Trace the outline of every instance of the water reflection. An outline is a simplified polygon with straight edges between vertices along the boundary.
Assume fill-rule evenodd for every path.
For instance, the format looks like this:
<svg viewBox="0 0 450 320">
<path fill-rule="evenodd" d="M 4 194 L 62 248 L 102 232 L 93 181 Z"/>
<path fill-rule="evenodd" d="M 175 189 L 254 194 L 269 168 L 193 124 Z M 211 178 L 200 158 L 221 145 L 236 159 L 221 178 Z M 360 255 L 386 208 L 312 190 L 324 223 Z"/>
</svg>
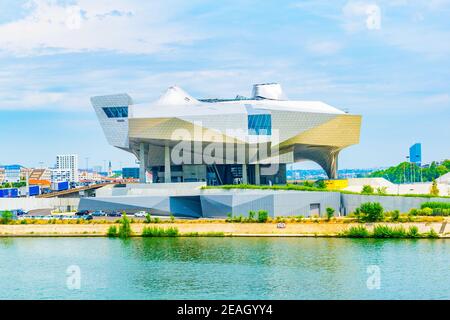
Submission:
<svg viewBox="0 0 450 320">
<path fill-rule="evenodd" d="M 134 238 L 126 240 L 101 238 L 0 238 L 0 298 L 125 299 L 382 299 L 401 299 L 450 298 L 449 240 L 392 240 L 313 238 Z M 68 291 L 65 285 L 66 276 L 65 271 L 68 265 L 79 265 L 82 273 L 82 286 L 80 291 Z M 367 265 L 378 265 L 381 272 L 381 290 L 368 290 L 367 285 Z"/>
</svg>

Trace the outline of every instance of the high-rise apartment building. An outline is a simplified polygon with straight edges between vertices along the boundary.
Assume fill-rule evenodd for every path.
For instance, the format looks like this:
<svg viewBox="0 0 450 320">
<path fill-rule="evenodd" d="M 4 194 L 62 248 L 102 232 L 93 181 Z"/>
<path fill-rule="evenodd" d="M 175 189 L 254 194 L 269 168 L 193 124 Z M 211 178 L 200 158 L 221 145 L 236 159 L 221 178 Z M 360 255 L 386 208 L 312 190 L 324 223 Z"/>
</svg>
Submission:
<svg viewBox="0 0 450 320">
<path fill-rule="evenodd" d="M 421 143 L 416 143 L 410 147 L 409 152 L 410 162 L 414 163 L 420 166 L 422 162 Z"/>
<path fill-rule="evenodd" d="M 64 179 L 68 179 L 68 181 L 73 182 L 79 182 L 78 169 L 78 155 L 74 154 L 69 155 L 56 155 L 56 167 L 54 171 L 54 176 L 58 176 L 60 177 L 64 176 Z"/>
</svg>

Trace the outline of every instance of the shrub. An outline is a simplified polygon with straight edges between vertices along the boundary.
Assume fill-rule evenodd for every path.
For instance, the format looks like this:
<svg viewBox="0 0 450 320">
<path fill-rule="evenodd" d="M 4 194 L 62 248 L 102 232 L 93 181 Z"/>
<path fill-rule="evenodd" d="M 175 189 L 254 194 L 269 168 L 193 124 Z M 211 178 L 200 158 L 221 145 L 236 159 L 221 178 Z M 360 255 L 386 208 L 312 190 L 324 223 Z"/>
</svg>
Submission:
<svg viewBox="0 0 450 320">
<path fill-rule="evenodd" d="M 148 212 L 145 217 L 145 219 L 144 223 L 151 223 L 152 221 L 152 220 L 151 216 Z"/>
<path fill-rule="evenodd" d="M 258 214 L 258 222 L 261 223 L 265 223 L 268 219 L 268 212 L 265 210 L 259 210 L 257 214 Z"/>
<path fill-rule="evenodd" d="M 121 217 L 120 224 L 118 234 L 119 237 L 122 238 L 128 238 L 131 236 L 132 232 L 131 228 L 130 221 L 126 215 L 127 214 L 123 214 L 122 219 Z"/>
<path fill-rule="evenodd" d="M 405 238 L 407 237 L 407 233 L 403 227 L 391 228 L 389 226 L 383 225 L 378 225 L 374 227 L 373 233 L 373 237 L 376 238 Z"/>
<path fill-rule="evenodd" d="M 356 208 L 354 212 L 353 213 L 354 216 L 359 220 L 361 217 L 361 213 L 360 208 Z"/>
<path fill-rule="evenodd" d="M 403 227 L 398 227 L 391 229 L 391 237 L 394 238 L 406 238 L 407 234 L 407 233 Z"/>
<path fill-rule="evenodd" d="M 391 215 L 392 221 L 398 221 L 400 216 L 400 214 L 399 210 L 394 210 Z"/>
<path fill-rule="evenodd" d="M 109 227 L 107 231 L 107 236 L 110 237 L 117 237 L 118 235 L 117 227 L 114 225 L 113 225 Z"/>
<path fill-rule="evenodd" d="M 407 237 L 410 238 L 419 238 L 420 236 L 420 234 L 417 226 L 410 226 L 407 233 Z"/>
<path fill-rule="evenodd" d="M 169 218 L 170 216 L 170 222 L 172 222 L 172 224 L 175 220 L 175 217 L 174 216 L 171 212 Z"/>
<path fill-rule="evenodd" d="M 390 228 L 388 226 L 384 225 L 377 225 L 376 227 L 375 225 L 373 232 L 373 236 L 376 238 L 389 238 L 392 236 L 392 232 Z"/>
<path fill-rule="evenodd" d="M 433 180 L 432 183 L 430 190 L 430 195 L 435 196 L 439 196 L 440 189 L 439 191 L 436 180 Z"/>
<path fill-rule="evenodd" d="M 439 238 L 439 235 L 432 227 L 429 232 L 424 235 L 428 238 Z"/>
<path fill-rule="evenodd" d="M 370 236 L 369 232 L 366 227 L 362 226 L 353 226 L 355 227 L 350 227 L 345 233 L 344 231 L 344 236 L 346 236 L 352 238 L 365 238 Z"/>
<path fill-rule="evenodd" d="M 374 190 L 372 186 L 368 185 L 364 185 L 362 189 L 361 194 L 373 194 L 374 192 Z"/>
<path fill-rule="evenodd" d="M 377 194 L 382 195 L 386 195 L 387 193 L 387 187 L 383 186 L 385 187 L 378 187 L 377 190 Z"/>
<path fill-rule="evenodd" d="M 303 184 L 304 188 L 305 187 L 313 188 L 314 186 L 314 184 L 312 182 L 308 181 L 304 181 Z"/>
<path fill-rule="evenodd" d="M 175 237 L 179 235 L 178 229 L 174 227 L 170 227 L 166 229 L 157 227 L 144 227 L 142 232 L 142 236 L 145 237 Z"/>
<path fill-rule="evenodd" d="M 435 209 L 433 208 L 450 209 L 450 203 L 444 202 L 425 202 L 421 204 L 421 209 L 428 208 Z"/>
<path fill-rule="evenodd" d="M 13 215 L 11 211 L 3 211 L 0 216 L 0 224 L 7 224 L 11 222 L 13 218 Z"/>
<path fill-rule="evenodd" d="M 361 214 L 361 219 L 365 221 L 370 222 L 382 221 L 384 217 L 383 208 L 380 203 L 376 202 L 368 202 L 360 205 L 359 210 Z"/>
<path fill-rule="evenodd" d="M 326 189 L 327 185 L 326 187 L 326 184 L 324 180 L 319 180 L 315 182 L 314 186 L 317 188 L 322 189 Z"/>
<path fill-rule="evenodd" d="M 326 210 L 327 216 L 327 220 L 329 220 L 334 217 L 335 210 L 333 208 L 329 207 L 327 207 Z"/>
<path fill-rule="evenodd" d="M 250 210 L 248 214 L 248 217 L 249 221 L 254 221 L 256 216 L 256 212 L 252 210 Z"/>
</svg>

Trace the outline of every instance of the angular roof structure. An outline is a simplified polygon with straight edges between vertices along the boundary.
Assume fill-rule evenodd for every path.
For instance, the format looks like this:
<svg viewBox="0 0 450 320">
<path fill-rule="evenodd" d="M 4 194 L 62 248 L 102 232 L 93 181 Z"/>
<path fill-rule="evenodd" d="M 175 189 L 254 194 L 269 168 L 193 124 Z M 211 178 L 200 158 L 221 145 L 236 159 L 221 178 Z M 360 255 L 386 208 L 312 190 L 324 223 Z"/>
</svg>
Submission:
<svg viewBox="0 0 450 320">
<path fill-rule="evenodd" d="M 339 109 L 320 101 L 298 101 L 288 100 L 280 85 L 275 83 L 253 85 L 253 96 L 248 98 L 239 96 L 233 99 L 196 99 L 177 86 L 172 86 L 155 102 L 134 104 L 132 98 L 126 94 L 92 97 L 91 101 L 109 143 L 114 146 L 133 153 L 140 159 L 141 153 L 145 155 L 144 159 L 146 168 L 168 165 L 164 160 L 164 148 L 171 150 L 182 142 L 201 142 L 201 148 L 190 152 L 186 159 L 195 157 L 194 153 L 204 153 L 210 144 L 221 143 L 225 147 L 232 147 L 235 152 L 240 147 L 246 150 L 256 149 L 257 156 L 246 155 L 240 158 L 223 153 L 215 158 L 216 163 L 239 164 L 269 164 L 275 161 L 285 164 L 305 160 L 312 160 L 322 166 L 330 178 L 336 178 L 338 153 L 344 148 L 359 143 L 361 116 L 349 114 Z M 180 164 L 192 164 L 187 161 Z"/>
</svg>

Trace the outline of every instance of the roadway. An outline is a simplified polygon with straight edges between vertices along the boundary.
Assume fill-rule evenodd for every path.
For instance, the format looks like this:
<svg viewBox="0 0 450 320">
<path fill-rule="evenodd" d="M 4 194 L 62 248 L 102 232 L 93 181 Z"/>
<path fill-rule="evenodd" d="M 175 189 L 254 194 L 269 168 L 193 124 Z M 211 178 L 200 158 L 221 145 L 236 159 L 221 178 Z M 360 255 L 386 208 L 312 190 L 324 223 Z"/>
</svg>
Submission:
<svg viewBox="0 0 450 320">
<path fill-rule="evenodd" d="M 111 182 L 107 182 L 109 183 L 104 183 L 87 186 L 76 188 L 60 191 L 44 194 L 42 194 L 35 197 L 38 198 L 50 198 L 62 196 L 67 195 L 74 193 L 78 193 L 81 191 L 86 191 L 100 188 L 109 185 L 114 185 L 119 183 Z"/>
</svg>

